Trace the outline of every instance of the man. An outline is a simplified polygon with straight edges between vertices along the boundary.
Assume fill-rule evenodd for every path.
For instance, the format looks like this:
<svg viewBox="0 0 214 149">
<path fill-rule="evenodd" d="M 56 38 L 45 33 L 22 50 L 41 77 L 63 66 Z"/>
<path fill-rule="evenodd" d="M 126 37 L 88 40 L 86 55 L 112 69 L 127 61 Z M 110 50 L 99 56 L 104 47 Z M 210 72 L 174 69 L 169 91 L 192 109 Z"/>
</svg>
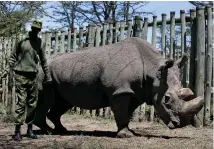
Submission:
<svg viewBox="0 0 214 149">
<path fill-rule="evenodd" d="M 43 70 L 45 74 L 45 82 L 49 84 L 52 80 L 47 64 L 47 61 L 45 55 L 45 45 L 42 46 L 42 42 L 40 38 L 38 38 L 38 34 L 42 28 L 42 21 L 35 20 L 31 26 L 31 30 L 28 37 L 18 42 L 17 43 L 14 48 L 9 59 L 9 68 L 11 73 L 12 69 L 14 72 L 15 84 L 17 99 L 16 107 L 15 112 L 15 132 L 14 141 L 22 141 L 21 130 L 21 125 L 25 122 L 28 126 L 27 133 L 27 137 L 37 139 L 37 136 L 33 133 L 32 129 L 32 125 L 35 117 L 35 107 L 36 109 L 38 95 L 37 84 L 38 63 L 40 59 Z M 25 114 L 25 110 L 27 110 L 27 117 Z M 39 60 L 38 58 L 39 55 Z"/>
</svg>

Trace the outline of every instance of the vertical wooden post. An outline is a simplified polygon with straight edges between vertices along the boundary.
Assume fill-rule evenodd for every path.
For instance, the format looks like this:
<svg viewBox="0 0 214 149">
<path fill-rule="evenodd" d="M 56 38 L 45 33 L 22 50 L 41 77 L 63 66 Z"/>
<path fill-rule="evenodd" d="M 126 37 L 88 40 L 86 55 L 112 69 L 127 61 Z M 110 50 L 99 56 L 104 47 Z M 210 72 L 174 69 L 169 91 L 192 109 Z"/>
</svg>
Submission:
<svg viewBox="0 0 214 149">
<path fill-rule="evenodd" d="M 58 54 L 59 49 L 59 45 L 58 32 L 55 32 L 55 43 L 54 52 L 54 56 L 57 52 Z"/>
<path fill-rule="evenodd" d="M 8 64 L 7 65 L 7 60 L 10 53 L 9 51 L 8 53 L 9 49 L 9 44 L 10 40 L 9 42 L 9 37 L 6 37 L 6 38 L 5 42 L 6 40 L 5 48 L 5 68 L 6 68 Z M 8 99 L 8 95 L 9 97 L 8 90 L 8 83 L 9 77 L 7 74 L 6 78 L 5 82 L 6 80 L 6 84 L 5 93 L 6 91 L 5 96 L 5 104 L 7 108 L 8 106 L 8 102 L 9 104 Z"/>
<path fill-rule="evenodd" d="M 107 24 L 105 23 L 103 23 L 103 28 L 102 41 L 102 46 L 105 45 L 106 45 L 106 41 L 107 29 Z"/>
<path fill-rule="evenodd" d="M 94 32 L 94 25 L 90 24 L 89 23 L 88 34 L 88 47 L 94 47 L 94 35 L 95 37 Z"/>
<path fill-rule="evenodd" d="M 79 44 L 78 48 L 80 51 L 82 47 L 83 49 L 83 27 L 81 27 L 83 26 L 79 27 Z M 86 111 L 84 110 L 86 109 L 80 108 L 80 112 L 83 116 L 84 115 Z"/>
<path fill-rule="evenodd" d="M 83 27 L 80 27 L 79 30 L 79 48 L 82 48 L 83 46 Z"/>
<path fill-rule="evenodd" d="M 12 89 L 12 112 L 14 112 L 15 111 L 16 99 L 15 84 L 15 80 L 16 79 L 12 78 L 12 86 L 13 84 Z M 14 36 L 12 39 L 12 50 L 14 48 L 17 41 L 17 38 Z"/>
<path fill-rule="evenodd" d="M 46 32 L 45 36 L 46 34 L 45 43 L 45 48 L 46 46 L 45 50 L 46 48 L 46 54 L 47 60 L 50 56 L 51 42 L 51 33 L 50 32 Z"/>
<path fill-rule="evenodd" d="M 132 20 L 128 20 L 128 25 L 127 38 L 129 38 L 133 35 L 131 34 L 132 32 Z"/>
<path fill-rule="evenodd" d="M 152 34 L 152 44 L 155 48 L 156 42 L 156 35 L 157 21 L 157 16 L 153 16 L 153 21 Z"/>
<path fill-rule="evenodd" d="M 147 40 L 148 28 L 148 18 L 145 17 L 144 20 L 143 35 L 143 39 Z"/>
<path fill-rule="evenodd" d="M 68 29 L 68 33 L 67 46 L 67 51 L 71 52 L 72 51 L 71 48 L 71 28 Z"/>
<path fill-rule="evenodd" d="M 173 52 L 174 46 L 175 42 L 174 44 L 175 36 L 175 12 L 173 11 L 171 12 L 170 13 L 170 59 L 173 59 Z"/>
<path fill-rule="evenodd" d="M 6 54 L 5 50 L 6 52 L 5 43 L 5 37 L 3 37 L 2 40 L 2 49 L 3 53 L 2 51 L 3 57 L 2 55 L 3 59 L 3 70 L 5 70 L 6 66 Z M 5 100 L 6 92 L 6 86 L 7 86 L 6 82 L 6 78 L 2 78 L 2 91 L 3 89 L 2 98 L 3 103 L 5 106 L 5 102 L 6 98 Z"/>
<path fill-rule="evenodd" d="M 118 40 L 121 40 L 119 41 L 124 40 L 124 35 L 125 25 L 125 21 L 122 20 L 120 23 L 120 39 Z"/>
<path fill-rule="evenodd" d="M 117 43 L 118 41 L 118 37 L 119 27 L 120 23 L 119 25 L 120 22 L 116 22 L 114 36 L 114 43 Z"/>
<path fill-rule="evenodd" d="M 148 27 L 148 18 L 145 17 L 144 20 L 143 33 L 142 38 L 147 41 Z M 139 114 L 140 112 L 139 117 L 139 121 L 141 121 L 145 118 L 146 108 L 146 103 L 142 103 L 144 104 L 140 105 L 140 110 Z"/>
<path fill-rule="evenodd" d="M 161 41 L 161 47 L 162 53 L 164 58 L 166 58 L 166 40 L 165 42 L 166 38 L 166 14 L 164 14 L 166 13 L 162 14 L 162 26 L 161 30 L 162 34 Z"/>
<path fill-rule="evenodd" d="M 142 18 L 139 16 L 135 16 L 134 21 L 134 26 L 133 33 L 133 37 L 141 37 L 141 32 L 142 28 L 141 30 L 141 24 Z"/>
<path fill-rule="evenodd" d="M 213 68 L 212 73 L 212 86 L 213 84 L 212 89 L 212 101 L 214 97 L 214 24 L 212 24 L 212 52 L 213 50 L 212 57 L 212 64 Z M 214 20 L 214 12 L 212 12 L 212 17 Z"/>
<path fill-rule="evenodd" d="M 89 24 L 88 29 L 88 47 L 94 47 L 94 39 L 95 35 L 94 28 L 95 26 L 93 24 Z M 87 114 L 91 115 L 90 114 L 91 112 L 92 117 L 94 117 L 96 113 L 96 110 L 87 110 Z"/>
<path fill-rule="evenodd" d="M 157 16 L 153 16 L 153 20 L 152 35 L 152 44 L 155 48 L 156 44 L 156 35 L 157 21 Z M 151 106 L 150 113 L 150 121 L 153 122 L 154 118 L 154 106 Z"/>
<path fill-rule="evenodd" d="M 205 19 L 204 10 L 204 6 L 198 6 L 196 9 L 197 13 L 196 14 L 196 58 L 197 62 L 196 71 L 195 90 L 195 94 L 196 96 L 200 96 L 204 97 L 204 77 L 205 68 L 204 70 L 205 64 Z M 197 115 L 198 115 L 198 119 L 194 122 L 196 122 L 195 125 L 197 127 L 203 126 L 203 116 L 204 106 Z"/>
<path fill-rule="evenodd" d="M 101 25 L 97 25 L 96 32 L 96 36 L 95 47 L 99 47 L 100 45 L 100 37 Z"/>
<path fill-rule="evenodd" d="M 191 43 L 190 58 L 190 64 L 189 75 L 190 73 L 189 78 L 189 86 L 191 90 L 195 93 L 195 73 L 192 72 L 196 72 L 196 10 L 194 9 L 190 9 L 190 13 L 191 29 Z"/>
<path fill-rule="evenodd" d="M 139 16 L 135 16 L 134 21 L 133 33 L 133 37 L 141 37 L 141 31 L 142 33 L 141 29 L 142 31 L 141 26 L 141 22 L 142 18 Z M 140 106 L 137 108 L 136 109 L 133 114 L 133 121 L 139 121 L 140 117 L 139 119 L 140 113 L 139 115 L 140 111 Z"/>
<path fill-rule="evenodd" d="M 112 44 L 113 40 L 113 22 L 110 22 L 109 25 L 109 33 L 108 44 Z"/>
<path fill-rule="evenodd" d="M 185 12 L 184 10 L 180 10 L 181 26 L 181 55 L 184 55 L 182 54 L 187 53 L 186 44 L 186 25 L 185 16 Z M 188 85 L 189 80 L 188 82 L 189 75 L 188 77 L 189 74 L 188 71 L 189 70 L 188 67 L 188 62 L 183 69 L 182 83 L 183 87 L 187 87 Z"/>
<path fill-rule="evenodd" d="M 212 51 L 212 35 L 213 37 L 212 29 L 212 25 L 213 21 L 212 16 L 212 10 L 211 6 L 207 6 L 207 39 L 208 37 L 207 44 L 206 60 L 205 71 L 205 89 L 205 98 L 204 96 L 205 102 L 204 115 L 204 119 L 203 121 L 205 126 L 209 125 L 210 121 L 210 102 L 211 96 L 212 74 Z"/>
<path fill-rule="evenodd" d="M 72 39 L 73 43 L 72 46 L 73 44 L 73 48 L 72 48 L 74 53 L 75 51 L 76 53 L 76 44 L 77 46 L 76 38 L 77 32 L 77 28 L 74 28 L 73 31 L 73 41 Z"/>
<path fill-rule="evenodd" d="M 60 53 L 64 53 L 65 51 L 64 45 L 65 35 L 64 31 L 61 31 L 60 45 Z"/>
</svg>

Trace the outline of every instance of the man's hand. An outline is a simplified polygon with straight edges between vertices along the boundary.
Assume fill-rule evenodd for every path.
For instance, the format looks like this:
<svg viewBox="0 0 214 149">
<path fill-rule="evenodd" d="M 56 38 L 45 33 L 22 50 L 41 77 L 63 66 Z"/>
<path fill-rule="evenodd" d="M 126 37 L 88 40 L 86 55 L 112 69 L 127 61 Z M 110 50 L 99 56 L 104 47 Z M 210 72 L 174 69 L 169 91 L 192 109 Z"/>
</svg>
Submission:
<svg viewBox="0 0 214 149">
<path fill-rule="evenodd" d="M 45 77 L 44 82 L 44 84 L 51 84 L 52 82 L 52 78 L 50 77 Z"/>
</svg>

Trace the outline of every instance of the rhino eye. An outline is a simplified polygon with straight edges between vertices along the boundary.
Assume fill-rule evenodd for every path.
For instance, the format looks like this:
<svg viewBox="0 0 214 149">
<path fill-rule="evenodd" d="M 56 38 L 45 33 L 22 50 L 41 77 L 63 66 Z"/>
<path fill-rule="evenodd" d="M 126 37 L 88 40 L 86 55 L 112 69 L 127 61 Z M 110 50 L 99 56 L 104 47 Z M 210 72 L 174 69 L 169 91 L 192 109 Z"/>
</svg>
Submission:
<svg viewBox="0 0 214 149">
<path fill-rule="evenodd" d="M 165 95 L 165 104 L 169 104 L 170 100 L 170 95 L 166 94 L 168 95 Z"/>
</svg>

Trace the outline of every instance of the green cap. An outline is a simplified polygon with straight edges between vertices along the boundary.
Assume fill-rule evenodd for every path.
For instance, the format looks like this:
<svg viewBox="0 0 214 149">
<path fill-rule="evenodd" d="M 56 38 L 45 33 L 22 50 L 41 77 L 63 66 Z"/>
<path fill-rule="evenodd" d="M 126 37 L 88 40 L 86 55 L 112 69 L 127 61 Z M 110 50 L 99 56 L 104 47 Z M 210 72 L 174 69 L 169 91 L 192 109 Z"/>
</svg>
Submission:
<svg viewBox="0 0 214 149">
<path fill-rule="evenodd" d="M 33 27 L 37 28 L 42 29 L 42 21 L 40 20 L 34 20 L 32 24 L 31 23 L 31 27 Z"/>
</svg>

